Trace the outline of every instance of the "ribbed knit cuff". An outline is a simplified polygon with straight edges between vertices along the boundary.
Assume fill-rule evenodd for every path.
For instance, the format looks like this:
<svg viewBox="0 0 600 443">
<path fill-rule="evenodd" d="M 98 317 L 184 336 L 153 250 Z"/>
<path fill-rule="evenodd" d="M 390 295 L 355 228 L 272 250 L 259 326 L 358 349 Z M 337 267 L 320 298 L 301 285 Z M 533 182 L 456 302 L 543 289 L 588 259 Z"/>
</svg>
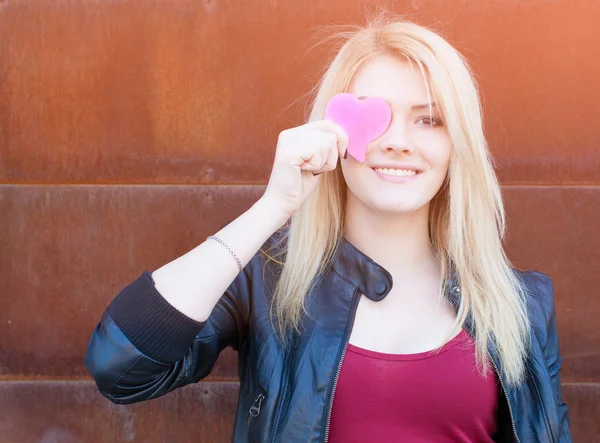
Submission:
<svg viewBox="0 0 600 443">
<path fill-rule="evenodd" d="M 198 322 L 188 317 L 179 311 L 163 298 L 156 288 L 150 272 L 144 272 L 141 276 L 126 287 L 115 297 L 108 307 L 108 311 L 115 323 L 136 348 L 149 357 L 164 363 L 169 364 L 176 362 L 185 356 L 195 337 L 207 322 Z"/>
</svg>

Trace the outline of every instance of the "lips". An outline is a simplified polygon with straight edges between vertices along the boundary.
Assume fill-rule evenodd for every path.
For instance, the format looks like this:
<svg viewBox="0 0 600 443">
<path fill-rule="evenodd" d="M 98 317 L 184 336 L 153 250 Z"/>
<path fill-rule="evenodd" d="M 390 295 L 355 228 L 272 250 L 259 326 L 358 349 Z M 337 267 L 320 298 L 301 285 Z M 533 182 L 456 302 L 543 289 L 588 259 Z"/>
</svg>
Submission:
<svg viewBox="0 0 600 443">
<path fill-rule="evenodd" d="M 402 183 L 411 181 L 417 177 L 421 173 L 425 171 L 414 164 L 404 163 L 378 163 L 370 165 L 370 168 L 382 179 L 396 183 Z"/>
</svg>

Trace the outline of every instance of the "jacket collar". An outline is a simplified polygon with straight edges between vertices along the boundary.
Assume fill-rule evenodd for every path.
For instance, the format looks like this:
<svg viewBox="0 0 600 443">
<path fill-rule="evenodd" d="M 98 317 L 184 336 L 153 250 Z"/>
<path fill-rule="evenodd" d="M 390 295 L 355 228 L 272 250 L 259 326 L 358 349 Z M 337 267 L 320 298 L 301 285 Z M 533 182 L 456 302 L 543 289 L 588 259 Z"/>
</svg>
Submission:
<svg viewBox="0 0 600 443">
<path fill-rule="evenodd" d="M 347 280 L 356 285 L 363 295 L 373 301 L 381 301 L 388 295 L 393 286 L 393 279 L 391 275 L 384 267 L 380 265 L 353 245 L 343 236 L 333 261 L 333 267 L 335 271 Z M 460 303 L 461 293 L 456 274 L 453 270 L 444 282 L 444 291 L 446 296 L 457 312 Z"/>
<path fill-rule="evenodd" d="M 384 268 L 354 246 L 343 236 L 333 261 L 333 269 L 344 278 L 357 286 L 361 293 L 371 300 L 376 301 L 381 301 L 388 295 L 392 288 L 393 284 L 393 280 L 391 274 Z"/>
<path fill-rule="evenodd" d="M 346 279 L 355 284 L 362 293 L 371 300 L 376 301 L 381 301 L 388 295 L 393 286 L 393 279 L 391 275 L 384 267 L 380 265 L 353 245 L 343 236 L 333 261 L 333 267 L 336 272 Z M 460 302 L 460 288 L 458 284 L 458 280 L 455 272 L 451 272 L 450 276 L 444 281 L 444 291 L 456 310 L 457 310 Z"/>
</svg>

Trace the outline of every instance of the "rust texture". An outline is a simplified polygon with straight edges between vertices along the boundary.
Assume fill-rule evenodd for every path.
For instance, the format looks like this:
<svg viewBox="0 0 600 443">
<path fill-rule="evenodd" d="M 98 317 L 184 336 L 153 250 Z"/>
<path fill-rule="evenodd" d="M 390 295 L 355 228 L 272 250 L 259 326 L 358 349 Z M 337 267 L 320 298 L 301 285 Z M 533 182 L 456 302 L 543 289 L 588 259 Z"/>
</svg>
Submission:
<svg viewBox="0 0 600 443">
<path fill-rule="evenodd" d="M 261 195 L 269 175 L 278 132 L 304 122 L 308 94 L 331 56 L 331 45 L 315 46 L 329 24 L 361 24 L 373 2 L 340 0 L 293 2 L 177 0 L 166 2 L 128 2 L 9 0 L 0 2 L 0 292 L 3 301 L 0 322 L 0 442 L 230 442 L 237 395 L 237 356 L 226 350 L 208 380 L 161 399 L 128 407 L 117 407 L 98 395 L 82 363 L 88 339 L 108 301 L 144 270 L 152 270 L 191 249 L 240 214 Z M 600 256 L 596 234 L 600 212 L 600 136 L 595 123 L 600 117 L 600 63 L 594 56 L 600 36 L 600 1 L 400 0 L 386 3 L 390 9 L 438 30 L 470 60 L 482 92 L 485 129 L 503 187 L 508 217 L 508 254 L 518 268 L 543 271 L 553 277 L 563 365 L 564 397 L 570 405 L 574 441 L 600 442 Z"/>
</svg>

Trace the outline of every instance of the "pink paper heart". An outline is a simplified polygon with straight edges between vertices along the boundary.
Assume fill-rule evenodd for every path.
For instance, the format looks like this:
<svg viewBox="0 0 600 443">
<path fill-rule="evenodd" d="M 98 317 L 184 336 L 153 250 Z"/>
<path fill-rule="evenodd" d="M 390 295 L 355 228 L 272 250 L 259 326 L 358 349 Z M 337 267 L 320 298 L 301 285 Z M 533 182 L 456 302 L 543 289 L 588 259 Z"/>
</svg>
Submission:
<svg viewBox="0 0 600 443">
<path fill-rule="evenodd" d="M 366 152 L 368 144 L 382 135 L 387 129 L 391 121 L 392 114 L 390 104 L 382 98 L 371 97 L 361 100 L 349 93 L 340 93 L 331 98 L 326 107 L 325 118 L 331 120 L 343 128 L 349 137 L 348 152 L 357 160 L 364 163 L 366 158 Z"/>
</svg>

